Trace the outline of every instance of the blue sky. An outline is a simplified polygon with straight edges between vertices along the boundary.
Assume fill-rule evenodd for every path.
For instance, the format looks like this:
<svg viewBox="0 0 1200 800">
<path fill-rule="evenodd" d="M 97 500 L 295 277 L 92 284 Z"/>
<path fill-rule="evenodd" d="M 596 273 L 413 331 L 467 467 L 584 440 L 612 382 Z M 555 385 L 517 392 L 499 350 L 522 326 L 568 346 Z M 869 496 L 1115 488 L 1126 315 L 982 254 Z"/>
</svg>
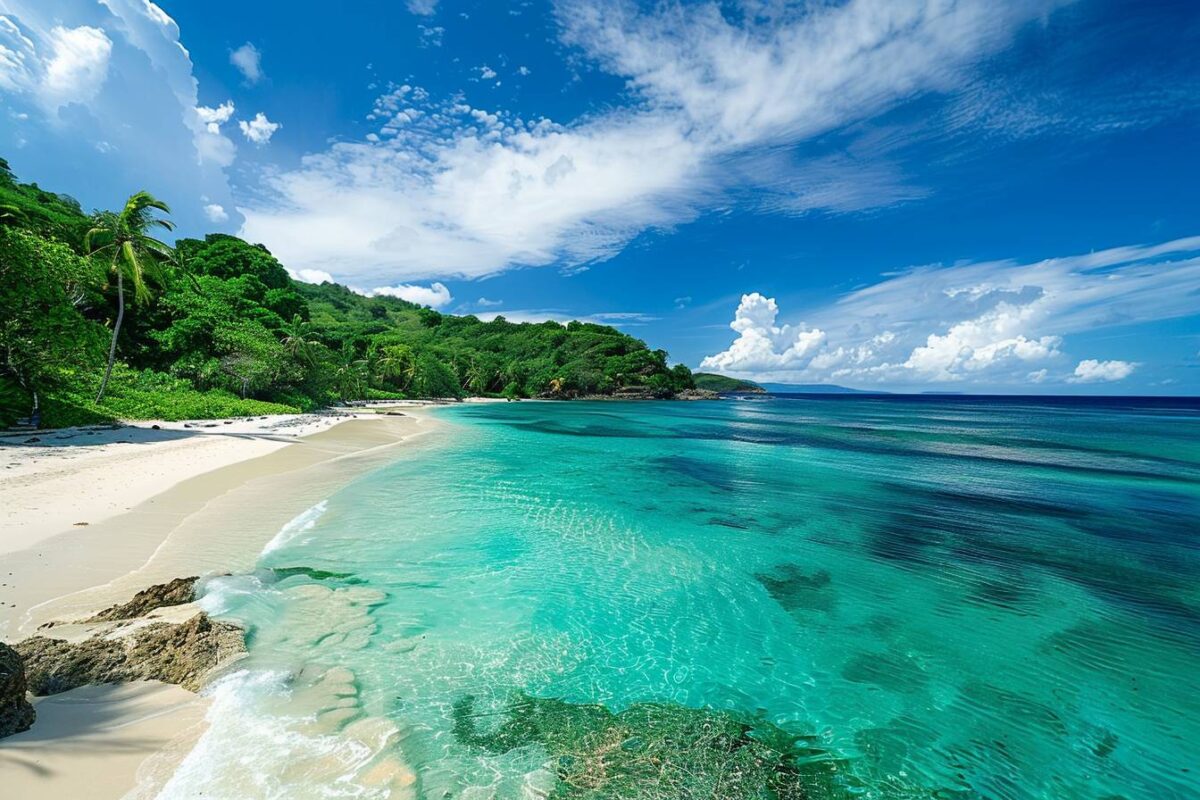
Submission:
<svg viewBox="0 0 1200 800">
<path fill-rule="evenodd" d="M 171 202 L 184 236 L 224 230 L 266 244 L 299 278 L 331 277 L 364 292 L 393 293 L 452 312 L 523 319 L 592 319 L 618 325 L 691 366 L 759 379 L 902 390 L 1200 394 L 1200 129 L 1200 5 L 1082 0 L 655 3 L 590 0 L 487 2 L 238 3 L 216 0 L 0 0 L 0 150 L 20 177 L 75 196 L 88 208 L 117 206 L 132 190 L 146 188 Z"/>
</svg>

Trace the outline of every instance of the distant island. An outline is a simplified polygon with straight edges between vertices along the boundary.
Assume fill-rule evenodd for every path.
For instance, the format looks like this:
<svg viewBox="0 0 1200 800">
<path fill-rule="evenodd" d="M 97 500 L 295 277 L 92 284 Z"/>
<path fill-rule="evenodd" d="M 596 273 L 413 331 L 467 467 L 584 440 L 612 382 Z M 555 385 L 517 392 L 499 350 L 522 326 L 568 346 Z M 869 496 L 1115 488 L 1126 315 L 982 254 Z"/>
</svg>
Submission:
<svg viewBox="0 0 1200 800">
<path fill-rule="evenodd" d="M 752 381 L 737 379 L 713 373 L 695 372 L 692 376 L 697 389 L 713 391 L 720 393 L 766 393 L 764 387 Z"/>
<path fill-rule="evenodd" d="M 159 236 L 173 229 L 167 204 L 145 192 L 134 193 L 121 210 L 85 213 L 75 199 L 16 181 L 4 159 L 0 159 L 0 382 L 0 427 L 59 427 L 127 419 L 175 420 L 302 412 L 341 402 L 479 396 L 522 398 L 612 397 L 626 399 L 700 397 L 687 365 L 668 366 L 668 354 L 610 326 L 581 322 L 512 323 L 499 316 L 486 323 L 471 315 L 457 316 L 396 298 L 360 294 L 336 283 L 309 284 L 295 280 L 266 247 L 224 234 L 179 239 L 170 246 Z"/>
<path fill-rule="evenodd" d="M 856 389 L 833 384 L 790 384 L 768 383 L 763 385 L 764 389 L 770 393 L 819 394 L 889 394 L 888 392 Z"/>
</svg>

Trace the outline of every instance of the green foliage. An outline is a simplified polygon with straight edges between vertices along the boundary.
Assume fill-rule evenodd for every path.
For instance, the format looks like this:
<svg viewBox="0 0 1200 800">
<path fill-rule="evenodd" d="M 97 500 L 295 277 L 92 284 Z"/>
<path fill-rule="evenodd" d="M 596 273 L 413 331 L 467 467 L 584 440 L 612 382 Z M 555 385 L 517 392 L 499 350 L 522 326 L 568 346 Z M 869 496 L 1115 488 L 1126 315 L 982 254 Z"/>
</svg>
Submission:
<svg viewBox="0 0 1200 800">
<path fill-rule="evenodd" d="M 740 380 L 717 374 L 697 372 L 693 374 L 695 388 L 727 393 L 741 392 L 746 393 L 760 393 L 764 391 L 762 387 L 752 381 Z"/>
<path fill-rule="evenodd" d="M 114 370 L 108 391 L 101 403 L 93 403 L 94 385 L 80 382 L 71 388 L 59 391 L 45 401 L 43 408 L 43 421 L 49 428 L 96 423 L 122 419 L 161 419 L 171 421 L 212 418 L 297 413 L 300 409 L 291 405 L 243 399 L 225 390 L 198 391 L 188 381 L 148 370 L 138 372 L 118 363 Z"/>
<path fill-rule="evenodd" d="M 24 413 L 17 414 L 18 418 L 26 416 L 32 409 L 36 397 L 63 385 L 69 365 L 97 361 L 103 354 L 104 330 L 85 319 L 75 305 L 81 296 L 77 289 L 79 285 L 95 279 L 96 269 L 65 246 L 16 227 L 0 227 L 0 370 L 7 382 L 4 418 L 12 417 L 12 408 L 23 405 Z"/>
<path fill-rule="evenodd" d="M 122 417 L 186 418 L 243 413 L 259 400 L 272 409 L 310 409 L 330 402 L 413 397 L 457 398 L 466 395 L 569 398 L 630 389 L 665 397 L 694 385 L 686 366 L 668 367 L 666 353 L 608 326 L 580 322 L 524 324 L 448 315 L 395 298 L 361 296 L 338 284 L 298 284 L 266 248 L 221 233 L 177 242 L 173 250 L 150 235 L 151 229 L 171 227 L 161 216 L 167 206 L 146 193 L 134 193 L 120 213 L 101 212 L 88 218 L 72 200 L 15 182 L 0 159 L 0 353 L 3 358 L 0 422 L 27 415 L 35 395 L 44 401 L 44 422 L 57 425 Z M 102 389 L 108 340 L 111 349 L 112 387 Z M 129 293 L 137 309 L 125 308 L 123 292 Z M 102 387 L 93 403 L 85 395 Z"/>
<path fill-rule="evenodd" d="M 84 252 L 83 241 L 90 224 L 77 201 L 68 196 L 56 194 L 42 190 L 35 184 L 20 184 L 16 182 L 6 161 L 0 157 L 0 206 L 6 219 L 0 221 L 4 225 L 20 225 L 45 238 L 58 240 L 66 244 L 79 254 Z"/>
<path fill-rule="evenodd" d="M 680 798 L 736 798 L 748 800 L 823 800 L 853 796 L 839 783 L 845 762 L 812 745 L 809 737 L 799 737 L 763 720 L 731 712 L 687 708 L 668 704 L 636 704 L 617 714 L 604 707 L 519 695 L 508 706 L 497 726 L 491 714 L 476 715 L 472 696 L 464 697 L 453 708 L 453 734 L 459 742 L 496 755 L 532 745 L 543 747 L 559 780 L 550 796 L 562 800 L 676 800 Z M 489 731 L 480 730 L 479 720 L 486 717 L 492 725 Z"/>
</svg>

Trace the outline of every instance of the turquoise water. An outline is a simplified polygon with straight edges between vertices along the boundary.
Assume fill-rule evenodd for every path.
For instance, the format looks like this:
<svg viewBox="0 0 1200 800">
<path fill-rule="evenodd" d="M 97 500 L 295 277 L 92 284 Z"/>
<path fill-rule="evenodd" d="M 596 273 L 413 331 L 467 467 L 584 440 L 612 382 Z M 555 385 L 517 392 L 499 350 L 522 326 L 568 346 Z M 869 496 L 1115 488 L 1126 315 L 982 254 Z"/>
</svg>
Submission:
<svg viewBox="0 0 1200 800">
<path fill-rule="evenodd" d="M 542 797 L 557 788 L 551 755 L 537 745 L 485 753 L 454 736 L 453 705 L 471 695 L 485 725 L 520 694 L 620 709 L 646 701 L 744 712 L 812 739 L 850 793 L 865 797 L 1020 798 L 1183 798 L 1200 796 L 1200 407 L 1146 402 L 859 398 L 855 397 L 683 403 L 478 404 L 439 412 L 455 428 L 443 446 L 410 453 L 333 496 L 285 529 L 264 553 L 257 574 L 213 580 L 206 601 L 213 610 L 251 626 L 250 654 L 241 671 L 215 686 L 211 729 L 177 774 L 164 796 L 486 798 Z"/>
</svg>

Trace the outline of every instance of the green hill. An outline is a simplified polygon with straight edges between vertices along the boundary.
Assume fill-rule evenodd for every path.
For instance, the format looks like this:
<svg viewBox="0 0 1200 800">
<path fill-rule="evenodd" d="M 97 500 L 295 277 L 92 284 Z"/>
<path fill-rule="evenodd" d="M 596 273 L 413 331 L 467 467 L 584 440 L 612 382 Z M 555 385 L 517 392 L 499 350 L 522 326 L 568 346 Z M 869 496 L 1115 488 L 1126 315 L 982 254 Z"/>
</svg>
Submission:
<svg viewBox="0 0 1200 800">
<path fill-rule="evenodd" d="M 305 410 L 338 401 L 474 395 L 517 397 L 611 394 L 633 386 L 660 398 L 695 385 L 687 366 L 668 367 L 667 354 L 611 327 L 581 322 L 524 324 L 445 314 L 395 298 L 361 296 L 340 285 L 297 283 L 266 248 L 222 233 L 178 241 L 160 257 L 151 253 L 138 260 L 139 275 L 121 271 L 126 304 L 112 377 L 101 402 L 96 401 L 119 308 L 113 251 L 90 255 L 85 233 L 96 224 L 114 225 L 118 215 L 85 215 L 73 199 L 17 182 L 0 159 L 0 415 L 0 428 L 37 411 L 44 426 L 58 426 L 125 418 L 191 418 Z M 145 291 L 134 292 L 134 277 L 141 278 Z"/>
<path fill-rule="evenodd" d="M 693 376 L 696 388 L 725 393 L 761 393 L 765 391 L 763 387 L 751 381 L 736 379 L 717 374 L 696 372 Z"/>
</svg>

